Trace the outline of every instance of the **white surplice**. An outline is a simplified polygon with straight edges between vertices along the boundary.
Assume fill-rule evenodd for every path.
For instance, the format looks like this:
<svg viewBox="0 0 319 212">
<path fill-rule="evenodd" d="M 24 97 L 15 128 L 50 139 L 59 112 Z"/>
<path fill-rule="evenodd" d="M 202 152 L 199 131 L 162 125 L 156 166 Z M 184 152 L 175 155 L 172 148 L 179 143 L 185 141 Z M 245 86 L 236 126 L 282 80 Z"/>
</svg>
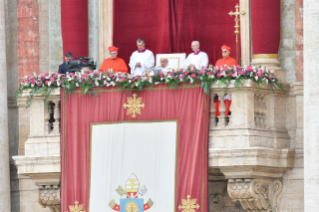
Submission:
<svg viewBox="0 0 319 212">
<path fill-rule="evenodd" d="M 191 64 L 195 65 L 196 69 L 198 69 L 207 68 L 208 64 L 208 57 L 206 53 L 204 52 L 200 52 L 199 54 L 195 55 L 195 53 L 193 53 L 189 54 L 184 63 L 184 69 L 189 68 L 187 67 Z"/>
<path fill-rule="evenodd" d="M 129 65 L 131 69 L 131 74 L 134 75 L 141 75 L 145 74 L 145 72 L 153 67 L 154 67 L 154 57 L 153 53 L 149 50 L 145 50 L 144 52 L 140 52 L 140 53 L 137 51 L 133 52 L 133 53 L 130 58 L 130 62 Z M 134 65 L 139 62 L 141 63 L 141 67 L 137 67 Z"/>
</svg>

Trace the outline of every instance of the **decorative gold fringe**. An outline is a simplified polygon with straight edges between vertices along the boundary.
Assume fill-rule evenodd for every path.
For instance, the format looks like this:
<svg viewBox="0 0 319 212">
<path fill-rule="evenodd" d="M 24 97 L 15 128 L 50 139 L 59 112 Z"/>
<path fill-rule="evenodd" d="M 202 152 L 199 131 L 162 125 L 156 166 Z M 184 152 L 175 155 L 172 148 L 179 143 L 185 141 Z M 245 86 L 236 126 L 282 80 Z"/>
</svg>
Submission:
<svg viewBox="0 0 319 212">
<path fill-rule="evenodd" d="M 154 203 L 153 202 L 150 198 L 147 203 L 151 209 L 151 207 L 152 207 Z"/>
<path fill-rule="evenodd" d="M 116 204 L 114 200 L 112 200 L 109 204 L 109 206 L 113 209 L 114 208 Z"/>
</svg>

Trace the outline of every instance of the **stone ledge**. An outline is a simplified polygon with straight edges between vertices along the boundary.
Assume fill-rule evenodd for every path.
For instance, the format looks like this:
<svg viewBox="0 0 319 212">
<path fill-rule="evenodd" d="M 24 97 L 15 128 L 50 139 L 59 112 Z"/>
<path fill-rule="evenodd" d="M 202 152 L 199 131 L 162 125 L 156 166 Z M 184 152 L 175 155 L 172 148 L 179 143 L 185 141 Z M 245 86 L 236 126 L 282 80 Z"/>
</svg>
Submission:
<svg viewBox="0 0 319 212">
<path fill-rule="evenodd" d="M 15 161 L 15 165 L 17 166 L 19 176 L 20 175 L 24 175 L 29 176 L 32 178 L 33 175 L 45 174 L 50 173 L 60 173 L 61 171 L 61 159 L 60 155 L 57 155 L 53 156 L 13 156 L 13 160 Z"/>
<path fill-rule="evenodd" d="M 288 148 L 289 144 L 290 138 L 286 130 L 270 130 L 266 129 L 246 128 L 234 128 L 231 127 L 227 128 L 219 128 L 221 129 L 216 128 L 210 129 L 209 136 L 210 140 L 209 145 L 210 148 L 244 148 L 254 147 L 277 148 Z"/>
<path fill-rule="evenodd" d="M 294 150 L 288 149 L 279 149 L 256 147 L 251 148 L 233 149 L 217 149 L 209 148 L 209 169 L 210 179 L 214 180 L 236 178 L 256 178 L 260 177 L 265 178 L 275 178 L 277 179 L 282 178 L 287 169 L 293 168 L 294 156 Z"/>
</svg>

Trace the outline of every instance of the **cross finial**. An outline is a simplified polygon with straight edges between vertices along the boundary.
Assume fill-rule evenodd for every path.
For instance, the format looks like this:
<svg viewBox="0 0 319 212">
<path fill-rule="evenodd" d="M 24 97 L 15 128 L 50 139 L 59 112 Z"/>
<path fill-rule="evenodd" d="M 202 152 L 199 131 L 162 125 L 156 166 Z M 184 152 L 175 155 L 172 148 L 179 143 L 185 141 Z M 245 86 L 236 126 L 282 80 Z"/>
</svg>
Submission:
<svg viewBox="0 0 319 212">
<path fill-rule="evenodd" d="M 247 14 L 243 11 L 244 12 L 239 12 L 240 6 L 237 4 L 235 7 L 236 11 L 234 12 L 230 11 L 229 14 L 230 16 L 234 15 L 235 17 L 235 27 L 234 25 L 235 29 L 235 34 L 239 34 L 239 27 L 238 23 L 240 19 L 241 18 L 238 16 L 243 15 Z"/>
</svg>

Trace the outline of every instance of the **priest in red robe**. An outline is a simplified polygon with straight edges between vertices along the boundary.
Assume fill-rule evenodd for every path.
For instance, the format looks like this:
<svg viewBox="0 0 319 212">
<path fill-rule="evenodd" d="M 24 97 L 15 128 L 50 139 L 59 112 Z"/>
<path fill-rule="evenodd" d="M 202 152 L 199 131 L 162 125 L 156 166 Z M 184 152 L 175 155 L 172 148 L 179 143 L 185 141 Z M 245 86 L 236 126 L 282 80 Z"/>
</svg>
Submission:
<svg viewBox="0 0 319 212">
<path fill-rule="evenodd" d="M 112 72 L 117 73 L 117 72 L 128 73 L 128 69 L 126 64 L 124 60 L 120 58 L 117 57 L 119 48 L 117 48 L 113 46 L 112 46 L 110 47 L 109 48 L 110 54 L 110 58 L 104 60 L 99 70 L 99 72 L 105 71 L 112 70 Z"/>
<path fill-rule="evenodd" d="M 222 52 L 222 56 L 223 58 L 218 60 L 215 65 L 215 66 L 219 67 L 220 66 L 224 67 L 226 65 L 231 67 L 235 65 L 237 65 L 237 63 L 236 59 L 229 57 L 231 48 L 225 45 L 224 44 L 221 48 Z"/>
</svg>

